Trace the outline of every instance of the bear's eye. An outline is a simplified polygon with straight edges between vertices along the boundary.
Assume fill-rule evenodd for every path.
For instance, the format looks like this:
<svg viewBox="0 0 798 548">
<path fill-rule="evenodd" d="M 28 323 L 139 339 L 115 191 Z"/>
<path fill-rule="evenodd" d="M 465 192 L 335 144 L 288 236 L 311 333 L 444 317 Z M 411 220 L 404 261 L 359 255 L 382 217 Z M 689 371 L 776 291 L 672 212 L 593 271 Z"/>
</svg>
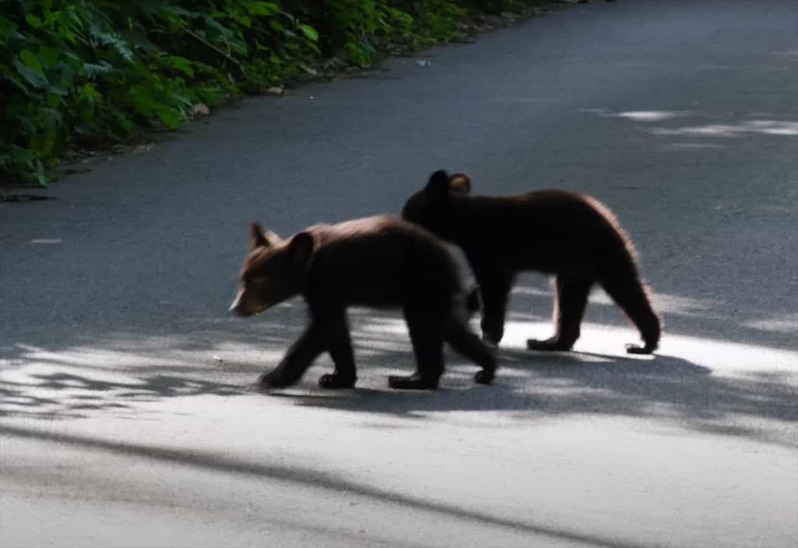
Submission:
<svg viewBox="0 0 798 548">
<path fill-rule="evenodd" d="M 247 285 L 264 285 L 267 281 L 267 276 L 253 276 L 245 278 L 244 282 Z"/>
</svg>

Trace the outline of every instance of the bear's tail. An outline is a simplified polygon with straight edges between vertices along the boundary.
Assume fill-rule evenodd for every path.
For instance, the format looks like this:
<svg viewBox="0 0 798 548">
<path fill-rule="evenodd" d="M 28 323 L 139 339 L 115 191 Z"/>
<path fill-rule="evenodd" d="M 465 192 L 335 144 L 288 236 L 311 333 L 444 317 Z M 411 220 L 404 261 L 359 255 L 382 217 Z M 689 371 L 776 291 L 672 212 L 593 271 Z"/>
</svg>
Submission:
<svg viewBox="0 0 798 548">
<path fill-rule="evenodd" d="M 627 260 L 614 264 L 613 268 L 603 273 L 598 281 L 607 293 L 625 313 L 638 329 L 644 342 L 644 346 L 627 345 L 627 352 L 634 354 L 650 354 L 657 349 L 661 335 L 661 320 L 652 307 L 649 289 L 641 279 L 637 268 L 631 256 Z"/>
</svg>

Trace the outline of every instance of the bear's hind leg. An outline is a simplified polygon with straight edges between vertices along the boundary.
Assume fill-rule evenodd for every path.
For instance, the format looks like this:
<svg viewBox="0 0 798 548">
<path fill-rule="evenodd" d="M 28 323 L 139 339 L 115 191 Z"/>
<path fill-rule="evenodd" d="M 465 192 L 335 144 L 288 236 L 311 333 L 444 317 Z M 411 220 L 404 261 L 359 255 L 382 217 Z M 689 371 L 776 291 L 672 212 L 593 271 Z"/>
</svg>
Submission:
<svg viewBox="0 0 798 548">
<path fill-rule="evenodd" d="M 322 375 L 319 380 L 319 385 L 324 388 L 335 389 L 353 388 L 356 382 L 356 370 L 349 329 L 345 314 L 341 312 L 338 318 L 330 323 L 328 330 L 328 351 L 335 365 L 334 373 Z"/>
<path fill-rule="evenodd" d="M 627 354 L 650 354 L 657 349 L 661 333 L 661 321 L 652 308 L 648 291 L 635 270 L 629 270 L 604 276 L 600 281 L 605 290 L 610 296 L 623 310 L 638 329 L 644 342 L 643 346 L 631 344 L 626 345 Z"/>
<path fill-rule="evenodd" d="M 555 336 L 545 340 L 527 339 L 527 348 L 531 350 L 546 351 L 567 351 L 571 349 L 581 333 L 580 327 L 593 281 L 567 277 L 559 274 L 556 279 L 556 289 L 554 315 L 554 321 L 556 328 Z"/>
<path fill-rule="evenodd" d="M 481 341 L 478 336 L 471 332 L 466 324 L 453 316 L 449 321 L 446 331 L 445 339 L 457 352 L 473 361 L 483 369 L 476 373 L 474 379 L 477 384 L 490 384 L 493 380 L 495 376 L 496 364 L 496 360 L 495 356 L 488 346 Z"/>
<path fill-rule="evenodd" d="M 483 340 L 492 344 L 498 346 L 503 337 L 507 303 L 513 280 L 511 275 L 500 272 L 479 270 L 474 270 L 482 299 L 483 309 L 483 314 L 481 322 L 481 327 L 483 335 Z"/>
<path fill-rule="evenodd" d="M 389 387 L 396 389 L 419 390 L 432 390 L 437 389 L 444 367 L 443 354 L 443 331 L 444 317 L 440 312 L 427 309 L 412 310 L 405 307 L 405 316 L 418 368 L 414 374 L 407 376 L 389 376 Z"/>
</svg>

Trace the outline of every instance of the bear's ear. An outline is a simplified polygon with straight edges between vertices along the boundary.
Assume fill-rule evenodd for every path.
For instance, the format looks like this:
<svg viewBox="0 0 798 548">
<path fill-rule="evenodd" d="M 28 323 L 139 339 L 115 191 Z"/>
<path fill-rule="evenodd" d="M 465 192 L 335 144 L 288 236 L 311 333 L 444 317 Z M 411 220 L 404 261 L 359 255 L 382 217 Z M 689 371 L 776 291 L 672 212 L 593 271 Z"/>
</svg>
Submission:
<svg viewBox="0 0 798 548">
<path fill-rule="evenodd" d="M 431 175 L 425 188 L 425 193 L 432 199 L 442 200 L 449 194 L 449 174 L 444 170 L 437 170 Z"/>
<path fill-rule="evenodd" d="M 267 247 L 272 246 L 279 242 L 280 240 L 279 236 L 270 230 L 264 230 L 259 223 L 253 222 L 250 226 L 250 245 L 253 250 L 259 247 Z"/>
<path fill-rule="evenodd" d="M 471 182 L 469 177 L 463 173 L 455 173 L 450 176 L 449 181 L 449 188 L 452 193 L 464 195 L 468 195 L 471 190 Z"/>
<path fill-rule="evenodd" d="M 292 237 L 289 247 L 289 252 L 294 260 L 298 262 L 307 262 L 314 252 L 315 242 L 312 235 L 307 232 L 301 232 Z"/>
</svg>

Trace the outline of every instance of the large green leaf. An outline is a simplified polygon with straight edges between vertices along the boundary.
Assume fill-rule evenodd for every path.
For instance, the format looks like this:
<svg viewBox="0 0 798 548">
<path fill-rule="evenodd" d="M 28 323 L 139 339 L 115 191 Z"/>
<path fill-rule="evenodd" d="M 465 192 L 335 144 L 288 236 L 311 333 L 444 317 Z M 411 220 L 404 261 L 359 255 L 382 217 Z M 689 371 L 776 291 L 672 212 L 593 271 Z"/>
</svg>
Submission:
<svg viewBox="0 0 798 548">
<path fill-rule="evenodd" d="M 163 106 L 159 106 L 155 112 L 156 115 L 165 126 L 170 129 L 174 129 L 178 128 L 185 117 L 180 110 Z"/>
<path fill-rule="evenodd" d="M 194 77 L 194 71 L 192 62 L 188 59 L 184 57 L 178 56 L 169 56 L 165 58 L 167 66 L 180 71 L 184 73 L 187 77 Z"/>
<path fill-rule="evenodd" d="M 254 1 L 246 4 L 248 10 L 252 15 L 261 16 L 266 16 L 278 14 L 281 11 L 279 5 L 270 2 L 260 1 Z"/>
<path fill-rule="evenodd" d="M 83 73 L 90 78 L 95 78 L 103 74 L 105 74 L 113 70 L 113 66 L 106 61 L 101 61 L 98 63 L 83 63 Z"/>
<path fill-rule="evenodd" d="M 40 89 L 47 87 L 48 83 L 47 78 L 37 57 L 32 51 L 28 50 L 21 51 L 18 59 L 15 59 L 14 64 L 17 71 L 27 83 L 35 88 Z"/>
<path fill-rule="evenodd" d="M 40 61 L 37 55 L 31 50 L 26 49 L 21 51 L 20 50 L 19 58 L 25 65 L 35 72 L 44 77 L 44 71 Z"/>
<path fill-rule="evenodd" d="M 309 39 L 315 42 L 319 40 L 319 35 L 317 31 L 312 27 L 308 25 L 304 24 L 299 24 L 298 27 L 301 32 Z"/>
</svg>

